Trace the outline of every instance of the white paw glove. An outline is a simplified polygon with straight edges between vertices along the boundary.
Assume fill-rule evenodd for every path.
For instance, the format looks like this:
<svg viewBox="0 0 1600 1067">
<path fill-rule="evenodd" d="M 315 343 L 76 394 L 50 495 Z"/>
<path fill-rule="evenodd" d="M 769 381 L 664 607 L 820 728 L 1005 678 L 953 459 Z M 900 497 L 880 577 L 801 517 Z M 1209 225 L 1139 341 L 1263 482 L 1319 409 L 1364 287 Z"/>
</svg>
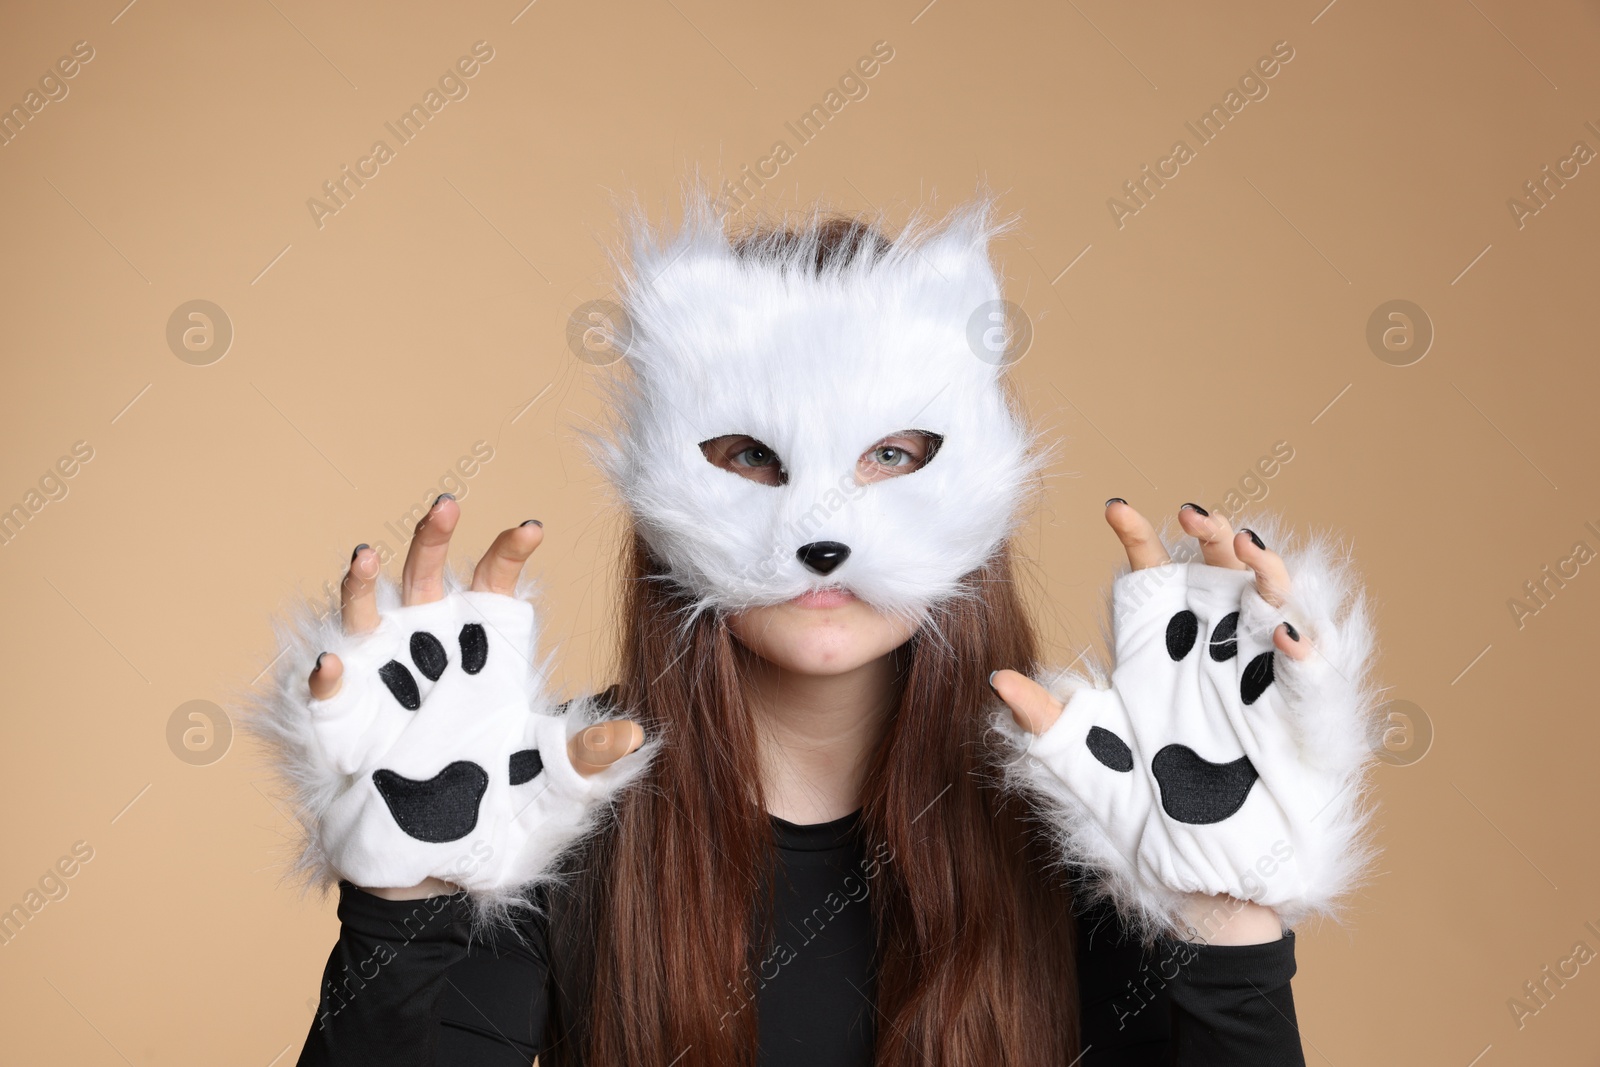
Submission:
<svg viewBox="0 0 1600 1067">
<path fill-rule="evenodd" d="M 1373 854 L 1365 839 L 1367 775 L 1379 738 L 1367 674 L 1374 642 L 1364 601 L 1327 543 L 1319 541 L 1303 552 L 1281 552 L 1292 582 L 1283 606 L 1274 607 L 1258 593 L 1255 572 L 1181 561 L 1124 573 L 1112 585 L 1113 668 L 1108 681 L 1063 671 L 1037 680 L 1066 705 L 1058 720 L 1034 738 L 1005 718 L 995 721 L 1015 745 L 1006 775 L 1053 813 L 1066 859 L 1098 875 L 1096 886 L 1145 928 L 1183 933 L 1181 910 L 1185 894 L 1227 895 L 1272 907 L 1290 927 L 1312 914 L 1332 912 L 1338 897 L 1356 882 Z M 1295 660 L 1273 648 L 1273 630 L 1286 620 L 1313 649 L 1308 659 Z M 1174 548 L 1174 560 L 1196 555 Z"/>
<path fill-rule="evenodd" d="M 569 758 L 568 740 L 602 715 L 594 700 L 575 702 L 565 714 L 557 714 L 547 698 L 532 603 L 518 597 L 469 590 L 451 573 L 443 600 L 401 608 L 393 582 L 379 578 L 380 625 L 370 633 L 347 636 L 340 631 L 337 611 L 321 621 L 303 609 L 279 659 L 273 693 L 258 704 L 252 726 L 273 745 L 280 771 L 293 783 L 306 837 L 299 869 L 324 886 L 342 877 L 362 887 L 410 887 L 433 877 L 460 885 L 482 911 L 512 904 L 523 887 L 547 877 L 560 853 L 595 828 L 606 801 L 643 770 L 651 754 L 649 744 L 590 777 L 579 773 Z M 345 665 L 341 688 L 327 700 L 312 699 L 305 682 L 321 651 L 336 653 Z"/>
</svg>

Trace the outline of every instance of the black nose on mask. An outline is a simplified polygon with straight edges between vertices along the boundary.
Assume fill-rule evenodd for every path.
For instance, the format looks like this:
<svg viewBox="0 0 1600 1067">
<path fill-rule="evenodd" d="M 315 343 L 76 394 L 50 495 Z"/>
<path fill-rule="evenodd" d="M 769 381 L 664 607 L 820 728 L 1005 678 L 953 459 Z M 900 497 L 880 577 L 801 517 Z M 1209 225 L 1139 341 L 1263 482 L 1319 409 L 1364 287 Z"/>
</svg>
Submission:
<svg viewBox="0 0 1600 1067">
<path fill-rule="evenodd" d="M 833 541 L 819 541 L 802 546 L 796 551 L 797 558 L 809 569 L 817 574 L 826 575 L 830 573 L 847 559 L 851 549 L 846 545 Z"/>
</svg>

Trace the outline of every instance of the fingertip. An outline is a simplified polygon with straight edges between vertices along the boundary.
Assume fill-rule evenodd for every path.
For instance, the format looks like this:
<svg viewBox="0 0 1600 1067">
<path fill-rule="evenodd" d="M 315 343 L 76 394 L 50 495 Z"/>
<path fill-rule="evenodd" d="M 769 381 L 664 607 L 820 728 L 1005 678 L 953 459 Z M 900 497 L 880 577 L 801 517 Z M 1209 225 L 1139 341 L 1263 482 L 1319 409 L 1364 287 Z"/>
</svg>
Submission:
<svg viewBox="0 0 1600 1067">
<path fill-rule="evenodd" d="M 1014 722 L 1023 730 L 1034 735 L 1040 734 L 1053 723 L 1060 710 L 1050 708 L 1053 698 L 1040 686 L 1026 675 L 1013 669 L 1003 668 L 990 672 L 990 686 L 1007 707 Z"/>
<path fill-rule="evenodd" d="M 453 494 L 446 493 L 438 495 L 430 508 L 417 523 L 416 532 L 419 536 L 425 533 L 442 533 L 445 540 L 452 533 L 460 517 L 460 507 Z"/>
<path fill-rule="evenodd" d="M 342 662 L 337 655 L 329 652 L 321 652 L 309 677 L 309 686 L 313 697 L 319 700 L 326 699 L 334 694 L 338 687 L 342 678 L 343 668 Z"/>
<path fill-rule="evenodd" d="M 1137 516 L 1137 512 L 1124 498 L 1114 497 L 1106 501 L 1104 513 L 1105 519 L 1109 525 L 1120 532 L 1122 526 L 1128 522 L 1130 514 Z"/>
<path fill-rule="evenodd" d="M 579 732 L 574 740 L 575 762 L 580 769 L 595 773 L 608 767 L 637 749 L 643 743 L 643 731 L 639 725 L 629 720 L 615 720 L 590 726 Z"/>
<path fill-rule="evenodd" d="M 1292 659 L 1299 661 L 1310 657 L 1311 651 L 1309 643 L 1289 621 L 1285 620 L 1275 628 L 1273 636 L 1275 647 Z"/>
<path fill-rule="evenodd" d="M 604 766 L 610 761 L 605 757 L 604 747 L 605 730 L 600 724 L 584 728 L 572 740 L 570 744 L 574 761 L 580 771 L 596 769 Z"/>
<path fill-rule="evenodd" d="M 999 668 L 991 671 L 988 676 L 988 684 L 992 691 L 1003 701 L 1010 702 L 1001 687 L 1005 686 L 1008 691 L 1013 687 L 1013 681 L 1011 677 L 1020 673 L 1008 668 Z"/>
<path fill-rule="evenodd" d="M 1178 511 L 1179 524 L 1187 530 L 1199 530 L 1203 532 L 1209 531 L 1213 525 L 1209 517 L 1209 512 L 1192 503 L 1185 503 Z"/>
</svg>

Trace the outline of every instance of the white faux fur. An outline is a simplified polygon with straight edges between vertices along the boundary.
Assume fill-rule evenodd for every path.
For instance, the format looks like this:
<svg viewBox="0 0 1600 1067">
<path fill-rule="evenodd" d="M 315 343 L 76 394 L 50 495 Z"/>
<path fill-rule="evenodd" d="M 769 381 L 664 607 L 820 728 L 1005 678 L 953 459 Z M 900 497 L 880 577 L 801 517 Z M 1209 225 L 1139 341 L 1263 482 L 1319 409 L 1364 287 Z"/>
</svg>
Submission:
<svg viewBox="0 0 1600 1067">
<path fill-rule="evenodd" d="M 815 276 L 815 244 L 739 257 L 706 199 L 690 196 L 681 230 L 665 236 L 635 214 L 630 262 L 618 268 L 632 336 L 624 375 L 610 383 L 611 427 L 589 437 L 590 448 L 671 577 L 696 599 L 695 609 L 741 610 L 785 601 L 808 591 L 841 585 L 881 611 L 920 622 L 933 602 L 960 593 L 960 577 L 982 566 L 1015 527 L 1020 509 L 1050 456 L 1005 397 L 997 364 L 976 355 L 968 331 L 975 311 L 1001 296 L 1000 280 L 988 253 L 989 242 L 1004 229 L 988 199 L 979 199 L 939 224 L 918 217 L 878 256 L 867 254 Z M 923 470 L 864 486 L 855 483 L 856 459 L 884 437 L 908 429 L 940 434 L 944 443 Z M 708 463 L 698 444 L 728 434 L 747 434 L 774 449 L 788 475 L 783 486 L 761 485 Z M 825 578 L 806 570 L 795 550 L 815 541 L 837 541 L 850 547 L 848 560 Z M 804 233 L 823 215 L 815 211 L 794 226 Z"/>
<path fill-rule="evenodd" d="M 1371 672 L 1376 643 L 1367 601 L 1347 556 L 1326 533 L 1298 539 L 1270 515 L 1243 522 L 1283 557 L 1292 582 L 1285 605 L 1271 608 L 1248 583 L 1240 600 L 1240 656 L 1270 648 L 1272 628 L 1288 619 L 1315 651 L 1304 663 L 1275 654 L 1275 684 L 1253 707 L 1241 707 L 1236 692 L 1198 680 L 1205 693 L 1167 693 L 1174 707 L 1139 706 L 1146 673 L 1172 678 L 1175 667 L 1160 640 L 1125 651 L 1135 675 L 1091 661 L 1084 668 L 1047 671 L 1037 679 L 1066 705 L 1059 721 L 1038 738 L 1025 734 L 1003 710 L 992 720 L 1006 743 L 1005 783 L 1031 797 L 1051 820 L 1063 861 L 1088 869 L 1091 893 L 1107 895 L 1144 934 L 1184 934 L 1183 906 L 1187 892 L 1224 893 L 1272 906 L 1289 927 L 1315 916 L 1337 916 L 1346 895 L 1365 880 L 1377 853 L 1370 836 L 1369 776 L 1382 735 Z M 1230 818 L 1206 826 L 1177 823 L 1163 811 L 1150 767 L 1153 750 L 1170 742 L 1190 743 L 1212 762 L 1226 762 L 1247 751 L 1261 776 L 1243 807 Z M 1185 581 L 1183 561 L 1201 562 L 1195 540 L 1172 536 L 1170 524 L 1161 537 L 1178 566 L 1131 573 L 1125 563 L 1107 594 L 1107 648 L 1119 649 L 1114 620 L 1133 619 L 1141 600 L 1159 604 L 1172 593 L 1162 583 Z M 1087 732 L 1095 725 L 1111 728 L 1134 748 L 1135 769 L 1124 776 L 1085 756 Z M 1139 743 L 1125 717 L 1145 713 L 1145 729 L 1171 732 Z M 1292 855 L 1286 863 L 1272 850 L 1282 837 Z M 1204 656 L 1207 636 L 1203 630 L 1193 656 Z"/>
<path fill-rule="evenodd" d="M 557 858 L 597 830 L 619 792 L 642 775 L 660 744 L 657 738 L 592 778 L 579 776 L 569 761 L 565 741 L 603 716 L 594 697 L 576 700 L 559 716 L 546 689 L 550 660 L 537 660 L 536 624 L 528 600 L 537 583 L 525 576 L 514 597 L 468 592 L 465 574 L 447 568 L 445 600 L 402 609 L 396 583 L 380 576 L 376 599 L 384 624 L 372 634 L 350 637 L 341 632 L 338 612 L 307 601 L 294 604 L 274 619 L 280 647 L 270 683 L 247 700 L 246 727 L 266 745 L 303 831 L 288 877 L 325 891 L 343 878 L 364 886 L 414 885 L 432 875 L 467 889 L 475 924 L 502 923 L 531 906 L 528 888 L 557 877 Z M 473 832 L 460 840 L 432 845 L 402 833 L 372 785 L 372 771 L 383 767 L 422 781 L 459 759 L 477 762 L 491 777 Z M 420 710 L 407 712 L 384 687 L 375 670 L 388 657 L 410 664 L 403 649 L 413 627 L 429 627 L 432 618 L 459 628 L 461 617 L 484 624 L 490 635 L 489 663 L 478 677 L 462 672 L 456 632 L 437 632 L 451 662 L 437 683 L 417 675 L 424 696 Z M 338 653 L 346 668 L 339 693 L 329 702 L 311 700 L 307 680 L 320 652 Z M 508 754 L 527 747 L 538 747 L 544 762 L 543 773 L 524 786 L 509 786 Z"/>
</svg>

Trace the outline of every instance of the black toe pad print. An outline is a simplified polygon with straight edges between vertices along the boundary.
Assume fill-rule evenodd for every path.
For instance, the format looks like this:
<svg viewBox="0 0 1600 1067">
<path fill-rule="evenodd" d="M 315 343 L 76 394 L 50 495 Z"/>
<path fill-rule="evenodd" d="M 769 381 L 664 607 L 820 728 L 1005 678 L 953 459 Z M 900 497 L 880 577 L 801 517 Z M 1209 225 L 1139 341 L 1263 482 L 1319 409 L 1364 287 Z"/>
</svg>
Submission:
<svg viewBox="0 0 1600 1067">
<path fill-rule="evenodd" d="M 1168 623 L 1166 634 L 1166 644 L 1170 658 L 1176 661 L 1183 659 L 1194 646 L 1198 635 L 1198 620 L 1196 614 L 1189 610 L 1182 610 L 1175 614 Z"/>
<path fill-rule="evenodd" d="M 421 708 L 421 697 L 415 678 L 407 667 L 396 660 L 390 660 L 379 669 L 380 678 L 401 706 L 413 712 Z"/>
<path fill-rule="evenodd" d="M 482 767 L 470 761 L 458 761 L 450 764 L 432 778 L 418 781 L 386 769 L 373 771 L 373 781 L 399 827 L 409 836 L 428 843 L 441 843 L 459 840 L 472 832 L 477 824 L 480 803 L 489 785 L 489 777 Z"/>
<path fill-rule="evenodd" d="M 1247 756 L 1222 764 L 1209 762 L 1185 745 L 1170 744 L 1159 751 L 1152 762 L 1152 771 L 1160 787 L 1162 806 L 1171 818 L 1184 824 L 1211 824 L 1223 821 L 1242 807 L 1259 775 Z"/>
<path fill-rule="evenodd" d="M 509 763 L 509 781 L 512 786 L 522 785 L 536 778 L 543 770 L 542 757 L 537 749 L 529 749 L 516 752 L 511 755 Z"/>
<path fill-rule="evenodd" d="M 426 631 L 415 631 L 408 640 L 410 657 L 417 670 L 430 681 L 437 682 L 449 664 L 448 654 L 443 643 L 434 635 Z M 410 668 L 398 660 L 390 660 L 379 669 L 379 677 L 400 705 L 410 711 L 420 710 L 421 696 L 418 684 Z M 458 636 L 463 671 L 470 675 L 477 675 L 486 664 L 488 645 L 485 629 L 480 623 L 466 623 Z"/>
<path fill-rule="evenodd" d="M 1234 658 L 1237 654 L 1237 627 L 1240 613 L 1236 611 L 1223 617 L 1212 632 L 1209 643 L 1209 654 L 1214 661 L 1221 662 Z"/>
<path fill-rule="evenodd" d="M 1196 614 L 1186 609 L 1178 612 L 1170 619 L 1166 631 L 1166 647 L 1171 660 L 1180 661 L 1186 657 L 1197 642 L 1199 626 Z M 1273 652 L 1269 650 L 1258 655 L 1247 664 L 1241 676 L 1240 694 L 1243 705 L 1253 705 L 1274 681 Z M 1235 658 L 1238 653 L 1237 631 L 1239 612 L 1233 612 L 1223 617 L 1213 630 L 1208 642 L 1208 653 L 1213 661 L 1222 662 Z"/>
<path fill-rule="evenodd" d="M 411 658 L 423 675 L 431 681 L 437 681 L 442 675 L 448 663 L 448 657 L 442 642 L 432 634 L 425 631 L 417 631 L 412 634 L 409 642 Z"/>
<path fill-rule="evenodd" d="M 1130 747 L 1112 731 L 1096 726 L 1090 729 L 1085 742 L 1092 755 L 1103 765 L 1112 770 L 1120 772 L 1130 772 L 1134 765 L 1134 760 Z"/>
<path fill-rule="evenodd" d="M 462 667 L 465 672 L 472 675 L 478 674 L 485 666 L 488 648 L 486 632 L 480 623 L 466 623 L 458 636 L 462 654 Z"/>
<path fill-rule="evenodd" d="M 1241 679 L 1241 700 L 1246 705 L 1251 705 L 1263 694 L 1274 679 L 1273 653 L 1269 650 L 1258 655 L 1246 666 Z"/>
</svg>

